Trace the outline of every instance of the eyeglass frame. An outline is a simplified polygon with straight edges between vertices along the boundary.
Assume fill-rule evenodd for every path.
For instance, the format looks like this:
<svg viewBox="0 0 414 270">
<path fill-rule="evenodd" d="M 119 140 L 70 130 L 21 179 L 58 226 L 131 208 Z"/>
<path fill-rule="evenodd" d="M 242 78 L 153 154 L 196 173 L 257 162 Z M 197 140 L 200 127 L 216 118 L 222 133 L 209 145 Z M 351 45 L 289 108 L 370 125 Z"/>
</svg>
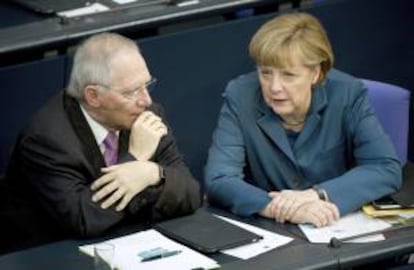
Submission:
<svg viewBox="0 0 414 270">
<path fill-rule="evenodd" d="M 152 76 L 148 82 L 147 82 L 143 85 L 136 88 L 134 89 L 136 90 L 131 90 L 123 92 L 119 91 L 114 91 L 112 92 L 116 92 L 121 95 L 125 98 L 129 100 L 133 100 L 138 98 L 141 93 L 143 93 L 144 90 L 147 90 L 149 93 L 152 92 L 155 85 L 157 81 L 157 78 Z M 112 89 L 112 87 L 104 84 L 97 83 L 96 85 L 102 86 L 110 90 Z"/>
</svg>

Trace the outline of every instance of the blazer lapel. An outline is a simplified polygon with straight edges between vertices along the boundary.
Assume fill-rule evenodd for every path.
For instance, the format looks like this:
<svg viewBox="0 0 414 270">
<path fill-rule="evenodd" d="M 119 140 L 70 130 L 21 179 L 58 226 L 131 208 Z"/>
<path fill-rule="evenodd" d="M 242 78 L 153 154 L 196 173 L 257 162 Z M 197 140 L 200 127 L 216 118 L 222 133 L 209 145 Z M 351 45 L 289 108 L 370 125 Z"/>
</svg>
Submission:
<svg viewBox="0 0 414 270">
<path fill-rule="evenodd" d="M 82 112 L 78 101 L 64 93 L 63 95 L 64 101 L 64 108 L 70 122 L 81 143 L 82 147 L 82 151 L 88 161 L 89 161 L 93 168 L 95 175 L 101 175 L 100 169 L 105 166 L 105 162 L 102 154 L 96 141 L 92 131 L 87 122 Z"/>
<path fill-rule="evenodd" d="M 311 105 L 310 111 L 306 120 L 305 125 L 302 131 L 296 141 L 294 145 L 295 150 L 303 146 L 307 142 L 312 135 L 318 128 L 320 124 L 321 118 L 320 112 L 326 107 L 327 103 L 327 98 L 325 89 L 322 83 L 321 86 L 319 86 L 313 90 Z"/>
<path fill-rule="evenodd" d="M 257 99 L 258 100 L 257 105 L 258 114 L 257 115 L 257 123 L 262 130 L 269 138 L 272 142 L 276 144 L 281 151 L 295 164 L 297 163 L 295 159 L 290 145 L 285 131 L 282 126 L 279 118 L 268 106 L 265 102 L 262 96 L 260 91 L 258 91 L 259 95 Z"/>
</svg>

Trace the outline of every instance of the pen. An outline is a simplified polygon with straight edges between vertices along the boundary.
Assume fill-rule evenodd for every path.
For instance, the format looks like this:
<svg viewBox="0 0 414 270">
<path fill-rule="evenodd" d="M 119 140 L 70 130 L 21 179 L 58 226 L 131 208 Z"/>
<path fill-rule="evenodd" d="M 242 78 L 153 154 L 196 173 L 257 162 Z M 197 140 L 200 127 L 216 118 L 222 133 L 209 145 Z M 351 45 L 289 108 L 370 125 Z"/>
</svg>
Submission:
<svg viewBox="0 0 414 270">
<path fill-rule="evenodd" d="M 151 261 L 155 260 L 172 256 L 176 255 L 182 252 L 181 250 L 174 250 L 172 251 L 168 251 L 158 254 L 157 254 L 143 258 L 142 261 L 143 262 Z"/>
</svg>

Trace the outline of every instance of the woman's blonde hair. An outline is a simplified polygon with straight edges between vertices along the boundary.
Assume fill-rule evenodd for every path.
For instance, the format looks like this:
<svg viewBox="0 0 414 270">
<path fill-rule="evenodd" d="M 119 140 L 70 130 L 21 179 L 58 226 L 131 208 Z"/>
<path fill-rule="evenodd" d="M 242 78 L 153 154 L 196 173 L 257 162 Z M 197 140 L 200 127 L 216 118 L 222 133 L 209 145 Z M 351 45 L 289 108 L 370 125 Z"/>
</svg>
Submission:
<svg viewBox="0 0 414 270">
<path fill-rule="evenodd" d="M 307 66 L 315 66 L 320 64 L 321 72 L 318 82 L 323 81 L 327 73 L 333 65 L 334 58 L 332 48 L 324 29 L 318 20 L 312 15 L 305 13 L 288 13 L 277 17 L 265 23 L 254 35 L 250 42 L 249 49 L 250 55 L 258 65 L 271 66 L 281 68 L 292 67 L 297 60 Z"/>
</svg>

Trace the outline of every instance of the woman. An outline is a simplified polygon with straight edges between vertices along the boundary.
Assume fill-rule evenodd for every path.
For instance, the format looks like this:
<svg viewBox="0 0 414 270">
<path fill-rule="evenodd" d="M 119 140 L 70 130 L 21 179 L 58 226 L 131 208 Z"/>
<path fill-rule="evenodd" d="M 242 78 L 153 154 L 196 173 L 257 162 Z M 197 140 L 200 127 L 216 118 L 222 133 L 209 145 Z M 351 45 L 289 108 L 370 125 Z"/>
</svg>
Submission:
<svg viewBox="0 0 414 270">
<path fill-rule="evenodd" d="M 249 46 L 250 55 L 257 64 L 257 71 L 237 77 L 228 84 L 205 170 L 206 191 L 210 201 L 230 209 L 236 214 L 246 216 L 257 214 L 280 222 L 311 223 L 318 227 L 329 225 L 341 216 L 357 209 L 366 203 L 397 190 L 401 184 L 401 167 L 391 143 L 381 127 L 368 101 L 367 91 L 359 80 L 337 70 L 331 70 L 333 63 L 333 54 L 330 43 L 323 28 L 316 18 L 306 13 L 293 13 L 280 16 L 264 24 L 254 35 Z"/>
</svg>

